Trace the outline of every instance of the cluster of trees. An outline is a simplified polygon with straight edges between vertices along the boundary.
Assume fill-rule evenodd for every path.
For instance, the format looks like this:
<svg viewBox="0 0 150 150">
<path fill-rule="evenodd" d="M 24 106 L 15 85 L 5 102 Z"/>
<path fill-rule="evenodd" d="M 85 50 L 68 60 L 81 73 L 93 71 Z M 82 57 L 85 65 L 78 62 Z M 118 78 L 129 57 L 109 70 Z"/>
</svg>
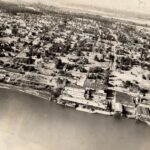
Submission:
<svg viewBox="0 0 150 150">
<path fill-rule="evenodd" d="M 0 42 L 0 49 L 2 50 L 9 51 L 9 52 L 13 50 L 12 47 L 16 44 L 13 42 L 10 43 Z"/>
<path fill-rule="evenodd" d="M 64 65 L 65 65 L 62 61 L 62 60 L 57 58 L 56 60 L 55 58 L 55 65 L 56 69 L 63 69 Z"/>
<path fill-rule="evenodd" d="M 128 36 L 127 38 L 126 34 L 119 32 L 118 35 L 118 41 L 124 44 L 128 42 Z"/>
</svg>

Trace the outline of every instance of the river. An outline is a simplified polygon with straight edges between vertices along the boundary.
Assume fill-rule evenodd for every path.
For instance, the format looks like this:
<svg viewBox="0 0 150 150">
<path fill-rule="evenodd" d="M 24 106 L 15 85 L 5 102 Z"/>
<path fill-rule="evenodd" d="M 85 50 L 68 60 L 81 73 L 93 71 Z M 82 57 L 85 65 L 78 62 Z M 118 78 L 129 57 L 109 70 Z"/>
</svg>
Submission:
<svg viewBox="0 0 150 150">
<path fill-rule="evenodd" d="M 43 100 L 34 96 L 12 90 L 0 89 L 0 150 L 148 150 L 150 146 L 150 127 L 143 123 L 137 123 L 133 120 L 123 119 L 118 120 L 113 117 L 85 113 L 83 112 L 79 112 L 69 108 L 65 108 L 54 103 Z"/>
</svg>

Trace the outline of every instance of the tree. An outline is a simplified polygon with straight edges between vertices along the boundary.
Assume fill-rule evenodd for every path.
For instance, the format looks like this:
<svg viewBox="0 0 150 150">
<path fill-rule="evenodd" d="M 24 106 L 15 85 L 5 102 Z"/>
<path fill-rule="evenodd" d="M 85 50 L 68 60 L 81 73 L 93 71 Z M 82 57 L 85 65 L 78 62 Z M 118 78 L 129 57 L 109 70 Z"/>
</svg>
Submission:
<svg viewBox="0 0 150 150">
<path fill-rule="evenodd" d="M 95 55 L 94 60 L 98 62 L 100 61 L 97 55 Z"/>
<path fill-rule="evenodd" d="M 125 87 L 128 88 L 134 85 L 130 82 L 132 81 L 127 80 L 125 83 Z"/>
<path fill-rule="evenodd" d="M 119 42 L 123 43 L 127 43 L 127 36 L 125 34 L 121 33 L 119 33 L 118 40 Z"/>
<path fill-rule="evenodd" d="M 114 63 L 115 57 L 113 54 L 110 54 L 110 59 L 112 62 L 113 63 Z"/>
<path fill-rule="evenodd" d="M 0 65 L 3 65 L 4 63 L 1 59 L 0 61 Z"/>
<path fill-rule="evenodd" d="M 15 26 L 12 30 L 13 35 L 17 35 L 18 31 L 18 30 Z"/>
<path fill-rule="evenodd" d="M 55 65 L 56 69 L 60 69 L 60 66 L 62 66 L 62 60 L 60 59 L 56 59 L 55 61 Z"/>
<path fill-rule="evenodd" d="M 143 95 L 146 95 L 148 92 L 148 90 L 146 89 L 142 89 L 140 90 Z"/>
<path fill-rule="evenodd" d="M 85 53 L 81 52 L 81 50 L 77 50 L 79 51 L 76 51 L 76 55 L 79 56 L 77 57 L 84 56 L 84 54 Z"/>
</svg>

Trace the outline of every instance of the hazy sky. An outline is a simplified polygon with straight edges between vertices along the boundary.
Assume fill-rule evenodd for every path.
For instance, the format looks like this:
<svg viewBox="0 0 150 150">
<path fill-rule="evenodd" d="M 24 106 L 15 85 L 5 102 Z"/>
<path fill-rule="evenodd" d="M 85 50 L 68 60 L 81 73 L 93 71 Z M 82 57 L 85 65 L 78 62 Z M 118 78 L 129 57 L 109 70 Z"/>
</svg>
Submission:
<svg viewBox="0 0 150 150">
<path fill-rule="evenodd" d="M 83 4 L 96 6 L 112 8 L 122 9 L 127 10 L 141 12 L 149 13 L 150 15 L 150 0 L 24 0 L 22 1 L 33 2 L 39 2 L 37 1 L 49 4 L 60 5 L 66 5 L 67 3 L 78 4 Z M 18 2 L 22 0 L 4 0 L 7 1 L 18 1 Z"/>
</svg>

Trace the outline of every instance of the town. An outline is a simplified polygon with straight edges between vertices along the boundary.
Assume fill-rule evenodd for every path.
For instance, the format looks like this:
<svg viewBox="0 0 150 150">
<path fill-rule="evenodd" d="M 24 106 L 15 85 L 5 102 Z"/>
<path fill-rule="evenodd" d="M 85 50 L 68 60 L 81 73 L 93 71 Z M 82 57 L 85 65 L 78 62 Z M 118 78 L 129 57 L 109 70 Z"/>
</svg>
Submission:
<svg viewBox="0 0 150 150">
<path fill-rule="evenodd" d="M 39 96 L 48 100 L 53 101 L 64 106 L 72 107 L 77 110 L 93 113 L 131 118 L 142 121 L 150 124 L 150 28 L 143 25 L 130 23 L 124 21 L 106 18 L 100 16 L 96 17 L 85 17 L 81 15 L 65 15 L 60 13 L 46 14 L 16 13 L 18 14 L 7 13 L 1 10 L 0 17 L 0 86 L 13 89 L 16 89 Z"/>
</svg>

